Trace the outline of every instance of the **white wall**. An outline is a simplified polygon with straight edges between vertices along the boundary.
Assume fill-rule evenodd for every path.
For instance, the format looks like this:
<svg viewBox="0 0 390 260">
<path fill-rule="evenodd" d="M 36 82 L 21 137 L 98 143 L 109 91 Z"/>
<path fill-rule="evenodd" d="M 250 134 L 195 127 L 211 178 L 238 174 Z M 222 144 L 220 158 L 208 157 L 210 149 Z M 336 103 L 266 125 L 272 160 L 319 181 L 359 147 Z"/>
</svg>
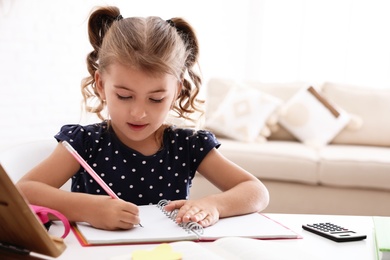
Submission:
<svg viewBox="0 0 390 260">
<path fill-rule="evenodd" d="M 187 1 L 183 0 L 167 1 L 131 1 L 127 0 L 117 1 L 102 1 L 0 0 L 0 144 L 0 151 L 13 143 L 42 138 L 52 138 L 63 124 L 85 122 L 87 118 L 80 113 L 81 95 L 79 90 L 81 79 L 87 75 L 85 57 L 91 49 L 87 37 L 87 19 L 92 7 L 101 5 L 114 4 L 120 8 L 123 16 L 159 16 L 166 20 L 177 15 L 186 18 L 197 30 L 201 46 L 201 54 L 202 70 L 206 79 L 210 75 L 224 76 L 244 74 L 245 47 L 247 7 L 248 1 L 230 1 L 216 0 Z M 240 21 L 234 20 L 236 16 L 243 17 Z"/>
<path fill-rule="evenodd" d="M 196 28 L 201 46 L 201 64 L 205 82 L 211 77 L 221 77 L 253 79 L 267 82 L 308 81 L 320 82 L 326 80 L 376 87 L 390 87 L 390 2 L 383 0 L 245 0 L 237 1 L 215 0 L 141 0 L 98 0 L 70 1 L 48 0 L 0 0 L 0 150 L 19 142 L 42 138 L 52 138 L 63 124 L 85 122 L 91 119 L 81 115 L 81 102 L 80 85 L 81 79 L 86 76 L 85 56 L 91 50 L 87 37 L 86 21 L 91 8 L 98 5 L 114 4 L 120 8 L 123 16 L 159 16 L 166 19 L 176 16 L 184 17 Z"/>
</svg>

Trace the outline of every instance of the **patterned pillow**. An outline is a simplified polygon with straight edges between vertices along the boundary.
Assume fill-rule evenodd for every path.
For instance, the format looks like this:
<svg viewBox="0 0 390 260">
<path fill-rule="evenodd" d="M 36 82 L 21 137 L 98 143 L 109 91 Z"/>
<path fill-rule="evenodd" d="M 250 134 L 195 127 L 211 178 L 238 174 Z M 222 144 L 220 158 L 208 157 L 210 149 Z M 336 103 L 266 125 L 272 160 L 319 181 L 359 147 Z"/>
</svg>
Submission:
<svg viewBox="0 0 390 260">
<path fill-rule="evenodd" d="M 206 119 L 206 127 L 212 131 L 217 135 L 222 135 L 233 139 L 247 142 L 254 141 L 257 139 L 260 133 L 265 126 L 267 120 L 270 116 L 279 106 L 283 102 L 279 99 L 267 94 L 253 88 L 240 87 L 231 88 L 223 100 L 211 117 Z"/>
<path fill-rule="evenodd" d="M 304 88 L 299 91 L 284 104 L 281 108 L 279 118 L 279 123 L 299 140 L 304 143 L 316 146 L 324 145 L 330 142 L 350 121 L 350 115 L 341 108 L 332 103 L 326 99 L 317 91 L 312 87 Z"/>
</svg>

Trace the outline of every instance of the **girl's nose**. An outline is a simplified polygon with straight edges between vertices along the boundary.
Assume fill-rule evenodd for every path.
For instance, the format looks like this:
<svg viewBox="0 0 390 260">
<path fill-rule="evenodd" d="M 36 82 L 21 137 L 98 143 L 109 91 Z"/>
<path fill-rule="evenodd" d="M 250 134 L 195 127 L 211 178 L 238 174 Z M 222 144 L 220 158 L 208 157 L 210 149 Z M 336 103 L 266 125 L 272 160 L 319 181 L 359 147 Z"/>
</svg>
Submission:
<svg viewBox="0 0 390 260">
<path fill-rule="evenodd" d="M 136 105 L 132 107 L 130 111 L 131 116 L 135 119 L 138 120 L 142 119 L 146 116 L 146 112 L 145 108 L 141 105 Z"/>
</svg>

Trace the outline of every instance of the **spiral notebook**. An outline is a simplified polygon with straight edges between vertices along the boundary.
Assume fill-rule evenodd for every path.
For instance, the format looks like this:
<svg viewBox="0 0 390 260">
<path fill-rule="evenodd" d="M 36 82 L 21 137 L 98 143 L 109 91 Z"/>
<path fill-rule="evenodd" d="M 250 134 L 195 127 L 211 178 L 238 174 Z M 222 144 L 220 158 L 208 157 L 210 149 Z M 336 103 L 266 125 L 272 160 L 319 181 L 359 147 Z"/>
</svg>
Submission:
<svg viewBox="0 0 390 260">
<path fill-rule="evenodd" d="M 140 217 L 143 227 L 138 227 L 128 230 L 110 231 L 93 228 L 89 224 L 78 222 L 73 225 L 73 230 L 82 246 L 118 244 L 151 243 L 155 243 L 179 241 L 213 241 L 219 238 L 231 236 L 264 239 L 292 239 L 299 238 L 298 234 L 288 228 L 261 214 L 255 213 L 220 219 L 217 223 L 210 227 L 204 228 L 196 223 L 190 222 L 183 225 L 178 224 L 174 221 L 177 211 L 167 212 L 163 209 L 167 202 L 166 200 L 162 200 L 156 205 L 139 206 Z"/>
</svg>

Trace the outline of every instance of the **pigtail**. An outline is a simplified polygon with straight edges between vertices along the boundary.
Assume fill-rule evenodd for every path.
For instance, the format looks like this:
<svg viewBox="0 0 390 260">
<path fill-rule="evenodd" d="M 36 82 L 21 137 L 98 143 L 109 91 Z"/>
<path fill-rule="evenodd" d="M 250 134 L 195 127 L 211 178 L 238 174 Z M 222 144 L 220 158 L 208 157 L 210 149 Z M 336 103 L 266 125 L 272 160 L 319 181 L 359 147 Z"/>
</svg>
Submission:
<svg viewBox="0 0 390 260">
<path fill-rule="evenodd" d="M 201 77 L 195 68 L 199 69 L 198 59 L 199 55 L 199 44 L 194 29 L 184 20 L 180 18 L 173 18 L 168 21 L 172 22 L 171 26 L 174 26 L 186 46 L 186 50 L 188 54 L 185 62 L 185 66 L 182 77 L 182 84 L 183 86 L 181 92 L 178 97 L 178 107 L 174 107 L 174 110 L 184 117 L 184 118 L 192 120 L 189 116 L 185 115 L 195 112 L 195 111 L 202 112 L 202 109 L 196 104 L 204 102 L 197 99 L 197 95 L 199 94 L 202 81 Z M 191 82 L 183 76 L 186 72 L 193 83 L 194 87 L 193 89 Z"/>
<path fill-rule="evenodd" d="M 84 101 L 86 111 L 96 113 L 99 118 L 103 120 L 103 118 L 100 113 L 104 107 L 104 101 L 100 99 L 98 91 L 96 89 L 94 76 L 99 67 L 98 62 L 99 56 L 99 52 L 103 42 L 103 39 L 106 34 L 108 30 L 114 22 L 121 19 L 119 8 L 110 6 L 108 7 L 102 7 L 94 10 L 91 14 L 88 23 L 88 30 L 89 40 L 94 50 L 87 55 L 86 63 L 87 61 L 87 68 L 90 75 L 82 80 L 81 89 Z M 99 103 L 96 107 L 92 107 L 88 105 L 88 100 L 95 97 L 99 97 Z"/>
</svg>

